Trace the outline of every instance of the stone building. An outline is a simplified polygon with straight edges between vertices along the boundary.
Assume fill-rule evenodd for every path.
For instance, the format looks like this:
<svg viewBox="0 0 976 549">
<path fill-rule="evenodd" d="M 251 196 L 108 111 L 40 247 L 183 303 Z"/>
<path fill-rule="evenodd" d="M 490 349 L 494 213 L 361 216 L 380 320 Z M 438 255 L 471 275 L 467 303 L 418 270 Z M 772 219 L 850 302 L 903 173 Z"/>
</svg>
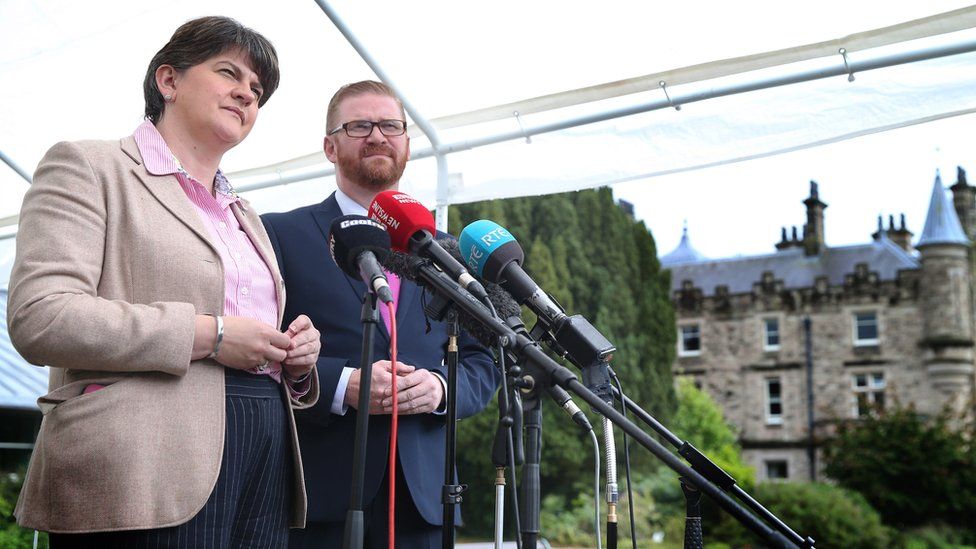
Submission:
<svg viewBox="0 0 976 549">
<path fill-rule="evenodd" d="M 746 461 L 755 467 L 759 480 L 808 480 L 820 477 L 816 443 L 838 419 L 856 418 L 893 403 L 910 404 L 925 413 L 938 413 L 945 405 L 960 410 L 971 405 L 974 381 L 973 241 L 976 237 L 976 187 L 968 185 L 961 169 L 950 200 L 937 173 L 923 231 L 915 243 L 902 215 L 899 226 L 891 216 L 886 230 L 881 219 L 871 241 L 861 245 L 830 247 L 824 240 L 825 203 L 821 201 L 816 182 L 811 182 L 802 232 L 783 228 L 774 254 L 713 260 L 702 257 L 691 245 L 686 230 L 678 247 L 660 260 L 672 273 L 672 289 L 678 327 L 678 352 L 674 373 L 689 375 L 721 405 L 729 421 L 738 427 Z"/>
</svg>

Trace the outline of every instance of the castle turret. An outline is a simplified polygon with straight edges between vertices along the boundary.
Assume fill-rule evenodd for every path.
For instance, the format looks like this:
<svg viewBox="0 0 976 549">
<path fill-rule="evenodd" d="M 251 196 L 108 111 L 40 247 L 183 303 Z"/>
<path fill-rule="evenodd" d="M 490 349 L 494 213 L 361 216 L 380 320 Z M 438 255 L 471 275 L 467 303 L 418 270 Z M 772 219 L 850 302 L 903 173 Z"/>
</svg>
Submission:
<svg viewBox="0 0 976 549">
<path fill-rule="evenodd" d="M 824 228 L 824 210 L 828 205 L 819 200 L 818 186 L 815 181 L 810 181 L 810 196 L 803 202 L 806 206 L 807 222 L 804 228 L 803 244 L 806 255 L 810 256 L 814 255 L 818 255 L 825 249 Z"/>
<path fill-rule="evenodd" d="M 925 364 L 932 385 L 947 401 L 957 405 L 968 398 L 974 370 L 973 335 L 973 313 L 968 253 L 970 242 L 947 195 L 937 172 L 924 228 L 916 246 L 921 253 L 921 271 L 920 292 L 923 320 L 923 345 L 926 349 Z"/>
<path fill-rule="evenodd" d="M 675 264 L 695 262 L 706 259 L 705 256 L 698 251 L 692 246 L 688 233 L 687 222 L 683 228 L 681 240 L 676 248 L 671 252 L 660 258 L 661 265 L 665 267 Z"/>
<path fill-rule="evenodd" d="M 961 167 L 957 167 L 957 181 L 951 188 L 953 195 L 953 206 L 961 224 L 963 230 L 970 241 L 976 240 L 976 187 L 968 185 L 966 178 L 966 171 Z"/>
</svg>

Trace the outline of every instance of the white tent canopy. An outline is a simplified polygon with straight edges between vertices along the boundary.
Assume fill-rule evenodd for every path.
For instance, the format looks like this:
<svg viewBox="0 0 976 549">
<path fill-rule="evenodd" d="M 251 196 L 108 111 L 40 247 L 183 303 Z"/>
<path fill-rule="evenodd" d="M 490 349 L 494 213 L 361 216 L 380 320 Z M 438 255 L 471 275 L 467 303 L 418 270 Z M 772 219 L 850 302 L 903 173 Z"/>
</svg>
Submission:
<svg viewBox="0 0 976 549">
<path fill-rule="evenodd" d="M 411 129 L 413 156 L 401 188 L 430 205 L 563 191 L 630 181 L 769 155 L 976 111 L 976 53 L 976 16 L 976 9 L 959 1 L 896 4 L 829 1 L 800 6 L 764 0 L 726 5 L 694 1 L 673 5 L 617 1 L 594 5 L 560 2 L 495 2 L 486 7 L 448 1 L 363 3 L 344 0 L 326 3 L 436 134 L 436 146 L 416 128 Z M 0 4 L 0 78 L 4 83 L 0 105 L 0 151 L 25 172 L 31 173 L 47 148 L 59 139 L 116 138 L 131 132 L 143 117 L 141 83 L 148 60 L 181 22 L 200 15 L 225 13 L 258 30 L 275 42 L 282 64 L 282 86 L 265 107 L 251 136 L 224 158 L 224 168 L 260 211 L 283 210 L 320 200 L 332 186 L 331 167 L 320 152 L 326 101 L 339 84 L 376 76 L 313 0 L 293 0 L 282 3 L 197 1 L 180 2 L 13 0 Z M 26 182 L 13 170 L 0 164 L 0 223 L 12 232 Z M 835 76 L 731 95 L 725 92 L 826 73 Z M 916 54 L 935 57 L 900 65 Z M 893 66 L 861 71 L 876 64 Z M 442 156 L 441 174 L 434 156 Z"/>
</svg>

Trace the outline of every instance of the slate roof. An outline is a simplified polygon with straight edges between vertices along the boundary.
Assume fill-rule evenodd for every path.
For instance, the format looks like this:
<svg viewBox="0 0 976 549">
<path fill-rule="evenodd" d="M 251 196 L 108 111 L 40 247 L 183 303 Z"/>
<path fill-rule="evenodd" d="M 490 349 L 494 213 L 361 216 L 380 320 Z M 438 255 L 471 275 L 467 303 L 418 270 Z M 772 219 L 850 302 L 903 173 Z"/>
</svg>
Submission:
<svg viewBox="0 0 976 549">
<path fill-rule="evenodd" d="M 714 295 L 716 285 L 727 285 L 730 293 L 751 293 L 754 283 L 761 281 L 763 272 L 771 271 L 775 278 L 783 280 L 784 289 L 799 289 L 813 286 L 817 277 L 826 276 L 830 285 L 843 285 L 845 275 L 854 273 L 857 263 L 867 263 L 870 271 L 878 272 L 880 280 L 894 280 L 899 270 L 917 269 L 921 266 L 918 259 L 901 248 L 883 235 L 879 240 L 863 245 L 827 248 L 818 256 L 806 256 L 802 248 L 791 248 L 766 255 L 739 257 L 665 265 L 672 273 L 672 291 L 680 289 L 684 280 L 689 280 L 707 296 Z"/>
</svg>

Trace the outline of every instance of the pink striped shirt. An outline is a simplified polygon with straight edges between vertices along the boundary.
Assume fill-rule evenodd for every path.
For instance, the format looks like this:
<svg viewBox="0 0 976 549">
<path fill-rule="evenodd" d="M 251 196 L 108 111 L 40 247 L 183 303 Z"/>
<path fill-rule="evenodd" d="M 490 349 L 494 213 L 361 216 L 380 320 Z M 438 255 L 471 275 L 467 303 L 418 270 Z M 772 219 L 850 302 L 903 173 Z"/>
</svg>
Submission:
<svg viewBox="0 0 976 549">
<path fill-rule="evenodd" d="M 136 129 L 133 135 L 147 170 L 154 175 L 174 175 L 210 233 L 212 243 L 218 251 L 225 275 L 224 315 L 247 317 L 277 327 L 279 307 L 271 271 L 243 229 L 230 207 L 235 202 L 241 206 L 240 201 L 224 174 L 219 169 L 216 173 L 214 195 L 186 171 L 171 151 L 154 125 L 148 119 Z M 266 366 L 252 369 L 251 373 L 268 375 L 281 382 L 281 363 L 271 363 Z M 304 395 L 305 391 L 292 391 L 294 397 Z"/>
</svg>

